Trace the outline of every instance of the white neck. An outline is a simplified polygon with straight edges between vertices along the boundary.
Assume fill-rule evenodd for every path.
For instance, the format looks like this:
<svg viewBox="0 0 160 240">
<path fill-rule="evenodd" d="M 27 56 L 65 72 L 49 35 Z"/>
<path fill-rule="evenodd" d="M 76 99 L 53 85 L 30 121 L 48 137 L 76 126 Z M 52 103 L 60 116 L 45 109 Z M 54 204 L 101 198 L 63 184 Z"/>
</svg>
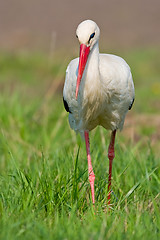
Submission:
<svg viewBox="0 0 160 240">
<path fill-rule="evenodd" d="M 101 84 L 99 66 L 99 48 L 98 41 L 91 50 L 87 61 L 86 67 L 84 71 L 80 86 L 80 92 L 82 97 L 81 100 L 83 103 L 83 105 L 87 104 L 87 102 L 94 102 L 101 94 Z"/>
<path fill-rule="evenodd" d="M 90 52 L 87 62 L 85 76 L 86 74 L 85 80 L 89 81 L 90 79 L 93 83 L 94 80 L 98 81 L 99 77 L 99 48 L 98 41 L 93 47 Z"/>
<path fill-rule="evenodd" d="M 83 81 L 83 84 L 81 85 L 83 90 L 82 91 L 85 99 L 86 98 L 91 98 L 90 100 L 92 101 L 95 96 L 96 92 L 98 93 L 99 92 L 101 88 L 100 87 L 100 80 L 99 63 L 99 48 L 98 41 L 93 47 L 90 52 L 87 62 L 82 81 Z"/>
<path fill-rule="evenodd" d="M 80 96 L 81 96 L 79 100 L 81 101 L 81 110 L 86 120 L 87 118 L 89 122 L 89 119 L 93 117 L 93 112 L 95 113 L 94 118 L 98 112 L 98 108 L 101 96 L 101 81 L 99 67 L 99 50 L 98 41 L 94 46 L 90 52 L 87 62 L 87 63 L 82 80 L 81 84 L 80 85 L 81 90 L 79 91 L 81 92 Z"/>
</svg>

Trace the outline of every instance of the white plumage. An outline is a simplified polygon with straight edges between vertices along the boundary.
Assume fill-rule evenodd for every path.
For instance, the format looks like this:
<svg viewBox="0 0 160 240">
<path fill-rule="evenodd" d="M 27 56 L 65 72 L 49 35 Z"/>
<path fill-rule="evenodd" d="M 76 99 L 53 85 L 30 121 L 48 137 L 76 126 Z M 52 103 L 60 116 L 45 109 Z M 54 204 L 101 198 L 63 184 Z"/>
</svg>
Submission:
<svg viewBox="0 0 160 240">
<path fill-rule="evenodd" d="M 115 130 L 123 128 L 124 120 L 127 112 L 132 106 L 134 99 L 134 86 L 130 69 L 125 60 L 117 56 L 109 54 L 99 54 L 99 45 L 98 45 L 100 33 L 99 28 L 96 23 L 90 20 L 86 20 L 79 25 L 77 29 L 76 34 L 81 45 L 85 46 L 89 51 L 86 62 L 84 65 L 84 72 L 82 71 L 80 78 L 80 83 L 76 98 L 76 90 L 80 59 L 78 58 L 71 61 L 67 67 L 65 81 L 63 92 L 63 96 L 66 109 L 69 113 L 69 122 L 72 129 L 79 132 L 83 135 L 85 131 L 89 131 L 93 129 L 98 125 L 100 125 L 107 129 L 114 131 Z"/>
<path fill-rule="evenodd" d="M 82 133 L 86 130 L 90 130 L 94 129 L 98 125 L 100 125 L 107 129 L 113 130 L 116 129 L 122 129 L 123 127 L 125 116 L 134 99 L 134 87 L 131 73 L 130 68 L 126 62 L 121 58 L 117 56 L 109 54 L 99 54 L 99 48 L 98 44 L 99 34 L 97 37 L 97 41 L 91 50 L 88 59 L 83 75 L 81 82 L 78 96 L 77 101 L 75 95 L 76 89 L 76 85 L 78 70 L 79 58 L 72 60 L 69 64 L 66 71 L 65 86 L 64 84 L 63 96 L 68 105 L 71 113 L 69 113 L 69 121 L 71 128 Z M 81 24 L 85 24 L 88 30 L 88 36 L 93 33 L 98 26 L 91 20 L 88 20 L 81 23 Z M 79 24 L 78 30 L 80 31 L 83 28 Z M 95 28 L 92 30 L 93 24 Z M 84 43 L 86 42 L 84 37 Z M 87 41 L 89 38 L 87 36 Z"/>
</svg>

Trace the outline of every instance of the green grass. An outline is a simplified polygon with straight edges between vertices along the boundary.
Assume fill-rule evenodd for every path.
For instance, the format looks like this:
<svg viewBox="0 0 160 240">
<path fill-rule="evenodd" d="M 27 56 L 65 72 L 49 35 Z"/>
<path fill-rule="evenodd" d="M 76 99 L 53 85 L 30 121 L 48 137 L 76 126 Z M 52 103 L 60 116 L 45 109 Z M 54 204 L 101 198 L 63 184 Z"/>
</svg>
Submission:
<svg viewBox="0 0 160 240">
<path fill-rule="evenodd" d="M 160 158 L 153 149 L 149 141 L 146 145 L 141 140 L 132 144 L 118 133 L 115 146 L 116 156 L 113 163 L 112 198 L 112 209 L 108 211 L 107 202 L 107 178 L 108 168 L 107 149 L 109 141 L 110 133 L 99 127 L 92 132 L 90 138 L 93 167 L 96 176 L 95 185 L 95 194 L 96 202 L 95 207 L 92 206 L 88 178 L 86 154 L 84 142 L 70 130 L 68 123 L 67 116 L 63 108 L 62 101 L 57 84 L 64 76 L 67 60 L 61 62 L 61 58 L 51 64 L 46 56 L 38 54 L 28 55 L 12 55 L 2 53 L 0 59 L 0 65 L 3 66 L 0 75 L 0 177 L 0 239 L 112 239 L 160 239 L 160 193 L 159 189 L 160 179 Z M 135 78 L 136 92 L 136 101 L 132 114 L 159 113 L 159 108 L 152 103 L 158 99 L 157 92 L 151 92 L 150 85 L 159 84 L 158 75 L 160 70 L 154 67 L 160 59 L 156 50 L 139 50 L 129 53 L 125 58 L 133 68 L 133 74 Z M 155 129 L 139 125 L 141 136 L 151 135 Z M 144 105 L 141 100 L 146 101 Z"/>
</svg>

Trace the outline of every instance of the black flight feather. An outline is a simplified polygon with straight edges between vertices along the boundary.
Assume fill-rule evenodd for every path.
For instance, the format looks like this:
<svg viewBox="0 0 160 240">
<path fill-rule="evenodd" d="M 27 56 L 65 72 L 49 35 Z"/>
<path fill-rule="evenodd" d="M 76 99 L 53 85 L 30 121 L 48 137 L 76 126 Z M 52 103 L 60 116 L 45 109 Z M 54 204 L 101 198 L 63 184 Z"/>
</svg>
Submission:
<svg viewBox="0 0 160 240">
<path fill-rule="evenodd" d="M 70 113 L 72 112 L 70 110 L 67 102 L 64 98 L 63 96 L 63 103 L 66 111 Z"/>
<path fill-rule="evenodd" d="M 129 109 L 130 111 L 132 107 L 135 99 L 133 98 L 132 102 L 129 107 Z"/>
</svg>

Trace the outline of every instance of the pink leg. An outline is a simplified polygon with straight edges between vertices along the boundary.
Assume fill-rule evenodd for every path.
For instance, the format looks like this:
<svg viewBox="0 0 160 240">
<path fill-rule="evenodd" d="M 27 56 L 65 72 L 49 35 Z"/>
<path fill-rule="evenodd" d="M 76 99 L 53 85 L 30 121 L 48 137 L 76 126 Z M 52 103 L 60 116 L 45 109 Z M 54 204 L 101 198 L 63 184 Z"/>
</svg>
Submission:
<svg viewBox="0 0 160 240">
<path fill-rule="evenodd" d="M 86 147 L 87 154 L 88 166 L 89 180 L 91 188 L 92 200 L 93 204 L 95 203 L 94 188 L 94 183 L 95 177 L 92 166 L 91 161 L 90 149 L 89 138 L 89 132 L 87 131 L 84 132 L 85 137 Z"/>
<path fill-rule="evenodd" d="M 112 168 L 112 163 L 115 155 L 114 152 L 114 146 L 115 140 L 116 130 L 112 131 L 110 143 L 108 150 L 109 165 L 109 169 L 108 184 L 108 205 L 110 204 L 111 188 L 111 184 Z"/>
</svg>

